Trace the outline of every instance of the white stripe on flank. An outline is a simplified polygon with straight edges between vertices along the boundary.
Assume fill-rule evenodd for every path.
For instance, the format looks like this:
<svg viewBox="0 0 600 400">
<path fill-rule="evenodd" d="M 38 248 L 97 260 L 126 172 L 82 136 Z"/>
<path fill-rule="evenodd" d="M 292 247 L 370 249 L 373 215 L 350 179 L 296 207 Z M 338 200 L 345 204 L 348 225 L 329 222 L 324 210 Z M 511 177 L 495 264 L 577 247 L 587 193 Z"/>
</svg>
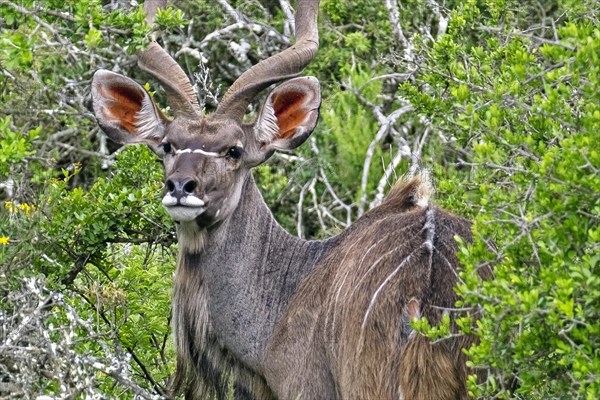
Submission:
<svg viewBox="0 0 600 400">
<path fill-rule="evenodd" d="M 373 296 L 365 314 L 361 328 L 363 332 L 364 331 L 369 316 L 375 303 L 377 298 L 381 291 L 386 285 L 401 269 L 406 263 L 410 261 L 414 252 L 418 250 L 418 247 L 402 261 L 398 266 L 383 282 L 375 292 Z M 361 335 L 362 337 L 362 332 Z"/>
<path fill-rule="evenodd" d="M 363 320 L 362 327 L 363 331 L 365 329 L 368 317 L 372 310 L 377 298 L 382 290 L 386 285 L 400 270 L 412 257 L 414 253 L 422 247 L 426 248 L 430 254 L 429 262 L 431 265 L 431 259 L 434 247 L 435 229 L 435 208 L 431 207 L 426 212 L 426 220 L 421 232 L 424 230 L 426 235 L 426 239 L 421 246 L 411 252 L 398 266 L 382 283 L 375 292 L 368 307 Z"/>
</svg>

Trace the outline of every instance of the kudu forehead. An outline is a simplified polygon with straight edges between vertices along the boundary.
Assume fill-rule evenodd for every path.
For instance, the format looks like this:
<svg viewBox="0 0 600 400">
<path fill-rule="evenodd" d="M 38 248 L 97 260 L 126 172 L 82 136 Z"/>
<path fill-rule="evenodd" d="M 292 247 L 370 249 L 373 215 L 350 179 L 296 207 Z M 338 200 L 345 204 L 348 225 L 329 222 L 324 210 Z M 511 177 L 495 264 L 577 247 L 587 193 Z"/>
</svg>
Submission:
<svg viewBox="0 0 600 400">
<path fill-rule="evenodd" d="M 202 150 L 206 152 L 217 152 L 222 151 L 226 147 L 244 143 L 244 132 L 241 126 L 233 121 L 221 119 L 214 119 L 210 117 L 205 117 L 198 120 L 192 120 L 184 118 L 175 118 L 169 125 L 165 139 L 173 145 L 178 151 L 193 150 Z"/>
</svg>

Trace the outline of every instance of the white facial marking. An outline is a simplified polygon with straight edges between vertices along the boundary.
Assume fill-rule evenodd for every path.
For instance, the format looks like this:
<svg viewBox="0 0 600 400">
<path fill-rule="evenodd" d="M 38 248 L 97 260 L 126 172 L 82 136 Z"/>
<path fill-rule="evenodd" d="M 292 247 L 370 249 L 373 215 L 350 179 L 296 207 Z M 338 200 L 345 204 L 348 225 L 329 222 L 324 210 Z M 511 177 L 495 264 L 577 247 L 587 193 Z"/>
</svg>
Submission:
<svg viewBox="0 0 600 400">
<path fill-rule="evenodd" d="M 165 207 L 172 219 L 178 222 L 187 222 L 192 221 L 206 210 L 204 207 L 198 207 L 176 206 L 171 206 L 169 207 Z"/>
<path fill-rule="evenodd" d="M 218 217 L 220 213 L 220 209 L 218 211 L 217 209 L 217 213 L 216 211 L 215 217 Z"/>
<path fill-rule="evenodd" d="M 191 195 L 183 197 L 178 201 L 176 198 L 167 193 L 162 200 L 163 205 L 173 220 L 180 222 L 185 222 L 192 221 L 206 210 L 204 201 L 196 197 Z"/>
<path fill-rule="evenodd" d="M 179 149 L 175 151 L 175 154 L 180 155 L 178 154 L 191 153 L 200 154 L 212 157 L 222 157 L 222 155 L 218 153 L 214 152 L 209 152 L 199 149 L 192 149 L 189 148 L 185 149 Z"/>
<path fill-rule="evenodd" d="M 178 155 L 188 153 L 192 154 L 190 153 L 200 154 L 212 157 L 220 158 L 225 156 L 224 154 L 213 152 L 206 151 L 202 149 L 193 149 L 187 148 L 185 149 L 179 149 L 175 150 L 175 154 Z M 239 140 L 236 145 L 236 147 L 239 147 L 243 149 L 243 145 Z M 202 144 L 202 148 L 206 147 Z"/>
<path fill-rule="evenodd" d="M 207 156 L 216 157 L 220 157 L 222 156 L 218 153 L 214 152 L 208 152 L 200 149 L 197 149 L 193 150 L 193 153 L 202 154 Z"/>
<path fill-rule="evenodd" d="M 162 201 L 163 206 L 167 207 L 174 206 L 177 204 L 177 199 L 169 194 L 168 192 L 163 198 Z"/>
<path fill-rule="evenodd" d="M 198 198 L 194 196 L 189 196 L 189 195 L 180 199 L 180 204 L 184 206 L 193 207 L 203 207 L 205 204 L 205 202 Z"/>
</svg>

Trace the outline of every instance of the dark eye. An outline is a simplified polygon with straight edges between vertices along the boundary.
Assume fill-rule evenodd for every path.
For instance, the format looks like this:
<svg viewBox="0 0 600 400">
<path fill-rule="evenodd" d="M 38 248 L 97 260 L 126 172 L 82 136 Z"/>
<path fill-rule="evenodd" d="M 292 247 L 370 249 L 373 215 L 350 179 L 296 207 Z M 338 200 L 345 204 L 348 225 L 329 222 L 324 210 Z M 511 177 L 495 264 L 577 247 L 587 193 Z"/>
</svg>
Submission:
<svg viewBox="0 0 600 400">
<path fill-rule="evenodd" d="M 227 156 L 233 159 L 238 160 L 241 158 L 242 154 L 242 150 L 240 147 L 236 146 L 232 147 L 227 151 Z"/>
<path fill-rule="evenodd" d="M 164 142 L 160 144 L 160 146 L 162 150 L 162 151 L 166 156 L 166 154 L 170 154 L 172 150 L 171 148 L 171 144 L 168 142 Z"/>
</svg>

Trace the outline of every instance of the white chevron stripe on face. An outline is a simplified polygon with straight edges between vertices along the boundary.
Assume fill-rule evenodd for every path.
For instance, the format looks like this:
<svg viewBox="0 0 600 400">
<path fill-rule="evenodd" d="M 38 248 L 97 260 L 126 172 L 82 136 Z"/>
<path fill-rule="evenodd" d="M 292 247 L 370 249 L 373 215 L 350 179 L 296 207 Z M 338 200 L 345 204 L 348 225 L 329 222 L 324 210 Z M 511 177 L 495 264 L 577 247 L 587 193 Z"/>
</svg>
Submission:
<svg viewBox="0 0 600 400">
<path fill-rule="evenodd" d="M 180 155 L 178 154 L 192 153 L 196 154 L 200 154 L 212 157 L 223 157 L 223 155 L 215 152 L 209 152 L 199 149 L 192 149 L 189 148 L 185 149 L 179 149 L 175 151 L 175 154 Z"/>
</svg>

